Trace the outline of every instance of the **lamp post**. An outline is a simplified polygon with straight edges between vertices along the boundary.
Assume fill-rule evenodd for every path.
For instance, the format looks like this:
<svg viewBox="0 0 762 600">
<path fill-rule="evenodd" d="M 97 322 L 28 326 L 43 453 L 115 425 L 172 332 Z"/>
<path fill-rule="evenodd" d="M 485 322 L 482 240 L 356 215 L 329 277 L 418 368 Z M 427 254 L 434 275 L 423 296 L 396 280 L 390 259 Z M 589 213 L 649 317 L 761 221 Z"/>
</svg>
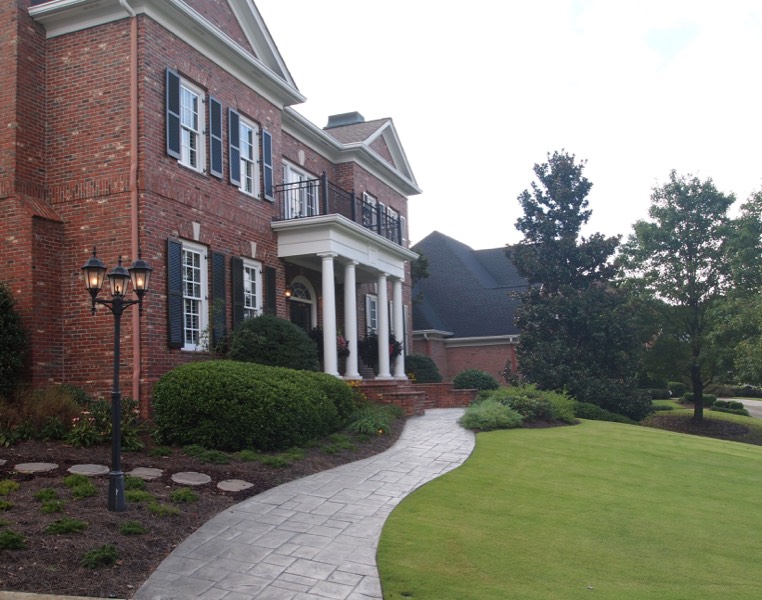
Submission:
<svg viewBox="0 0 762 600">
<path fill-rule="evenodd" d="M 121 395 L 119 379 L 120 365 L 120 324 L 122 313 L 130 306 L 138 303 L 141 314 L 143 297 L 148 290 L 152 268 L 139 256 L 127 270 L 122 265 L 122 256 L 119 257 L 118 264 L 107 274 L 112 298 L 107 300 L 97 298 L 102 287 L 106 266 L 96 255 L 96 249 L 93 247 L 93 255 L 82 268 L 85 285 L 92 298 L 92 314 L 95 314 L 96 304 L 101 304 L 109 308 L 114 317 L 114 341 L 113 386 L 111 395 L 112 437 L 112 454 L 109 481 L 108 510 L 120 512 L 125 510 L 124 487 L 124 474 L 121 468 Z M 125 298 L 130 280 L 138 300 L 130 300 Z"/>
</svg>

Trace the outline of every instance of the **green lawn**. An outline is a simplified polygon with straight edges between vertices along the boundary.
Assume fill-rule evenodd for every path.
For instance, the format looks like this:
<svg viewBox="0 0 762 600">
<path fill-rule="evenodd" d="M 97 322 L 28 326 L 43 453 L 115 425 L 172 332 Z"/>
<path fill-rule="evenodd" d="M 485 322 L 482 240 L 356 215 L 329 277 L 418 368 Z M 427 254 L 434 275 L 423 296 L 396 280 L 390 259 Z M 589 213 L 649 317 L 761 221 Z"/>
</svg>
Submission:
<svg viewBox="0 0 762 600">
<path fill-rule="evenodd" d="M 649 428 L 584 420 L 581 425 L 555 428 L 503 430 L 477 435 L 477 449 L 462 467 L 430 483 L 406 498 L 388 519 L 379 546 L 379 566 L 385 599 L 446 600 L 496 599 L 545 600 L 603 599 L 612 600 L 710 599 L 759 600 L 762 596 L 762 570 L 759 566 L 759 550 L 762 543 L 762 447 L 679 434 Z"/>
</svg>

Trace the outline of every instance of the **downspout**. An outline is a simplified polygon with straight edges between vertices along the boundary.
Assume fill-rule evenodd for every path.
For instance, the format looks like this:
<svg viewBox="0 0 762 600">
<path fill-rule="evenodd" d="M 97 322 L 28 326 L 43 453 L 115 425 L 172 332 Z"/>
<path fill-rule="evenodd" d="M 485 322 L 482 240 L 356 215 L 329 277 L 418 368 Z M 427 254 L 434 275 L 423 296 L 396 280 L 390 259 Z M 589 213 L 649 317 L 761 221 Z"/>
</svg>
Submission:
<svg viewBox="0 0 762 600">
<path fill-rule="evenodd" d="M 129 187 L 131 211 L 131 255 L 133 259 L 137 258 L 139 251 L 139 195 L 137 179 L 138 165 L 138 25 L 135 11 L 130 7 L 127 0 L 118 0 L 131 19 L 130 46 L 130 168 Z M 140 388 L 141 365 L 142 361 L 140 329 L 140 312 L 133 309 L 132 314 L 133 369 L 132 374 L 132 398 L 138 401 L 142 416 L 147 417 L 148 413 L 147 407 L 143 408 L 141 403 Z"/>
</svg>

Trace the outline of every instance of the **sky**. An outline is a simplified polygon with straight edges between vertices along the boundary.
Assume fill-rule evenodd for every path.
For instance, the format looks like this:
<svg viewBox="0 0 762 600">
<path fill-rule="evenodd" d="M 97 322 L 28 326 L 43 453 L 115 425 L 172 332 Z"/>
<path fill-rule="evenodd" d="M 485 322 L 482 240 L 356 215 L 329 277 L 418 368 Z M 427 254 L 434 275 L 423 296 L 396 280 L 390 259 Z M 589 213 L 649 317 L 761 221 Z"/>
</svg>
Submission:
<svg viewBox="0 0 762 600">
<path fill-rule="evenodd" d="M 450 0 L 254 0 L 306 102 L 294 108 L 322 128 L 331 114 L 358 111 L 368 120 L 391 116 L 422 195 L 409 197 L 409 238 L 414 243 L 436 230 L 479 250 L 519 242 L 522 237 L 513 225 L 522 214 L 516 197 L 534 181 L 533 166 L 555 150 L 564 150 L 587 162 L 584 174 L 594 184 L 588 198 L 593 214 L 583 234 L 628 235 L 635 221 L 648 218 L 651 190 L 667 181 L 670 171 L 712 180 L 721 192 L 734 194 L 740 202 L 762 186 L 762 1 L 756 0 L 642 0 L 633 3 L 620 0 L 471 0 L 456 3 Z"/>
</svg>

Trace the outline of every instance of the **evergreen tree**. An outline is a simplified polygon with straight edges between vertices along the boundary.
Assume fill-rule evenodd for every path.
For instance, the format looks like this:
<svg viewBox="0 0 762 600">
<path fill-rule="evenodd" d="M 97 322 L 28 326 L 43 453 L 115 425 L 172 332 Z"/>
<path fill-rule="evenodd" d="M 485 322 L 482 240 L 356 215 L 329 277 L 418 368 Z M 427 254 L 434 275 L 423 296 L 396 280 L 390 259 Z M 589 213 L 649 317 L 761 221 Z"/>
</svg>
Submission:
<svg viewBox="0 0 762 600">
<path fill-rule="evenodd" d="M 616 272 L 612 259 L 620 238 L 595 234 L 587 238 L 581 237 L 581 229 L 591 217 L 587 196 L 592 185 L 583 174 L 585 161 L 577 163 L 574 156 L 562 151 L 548 155 L 548 162 L 533 166 L 538 181 L 518 197 L 524 214 L 515 225 L 525 236 L 520 243 L 506 250 L 519 271 L 532 285 L 524 295 L 515 320 L 522 332 L 516 353 L 522 377 L 545 389 L 565 389 L 580 401 L 592 403 L 639 420 L 650 411 L 650 402 L 636 393 L 635 387 L 641 345 L 631 297 L 610 283 Z"/>
</svg>

